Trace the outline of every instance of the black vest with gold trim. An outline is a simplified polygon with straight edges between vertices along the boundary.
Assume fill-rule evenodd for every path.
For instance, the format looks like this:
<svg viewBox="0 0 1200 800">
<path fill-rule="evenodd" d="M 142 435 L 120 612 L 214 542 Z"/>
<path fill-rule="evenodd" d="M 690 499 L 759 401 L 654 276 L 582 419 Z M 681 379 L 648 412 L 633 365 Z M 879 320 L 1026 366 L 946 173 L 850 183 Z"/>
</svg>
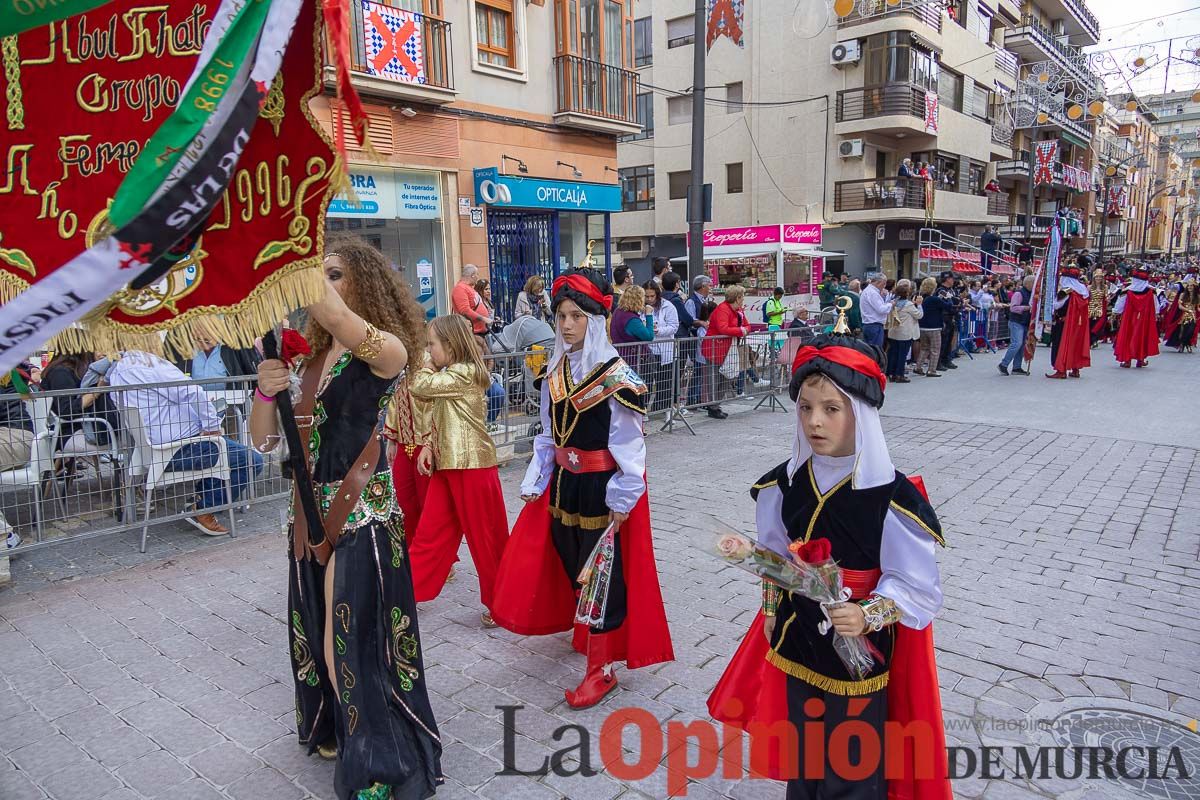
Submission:
<svg viewBox="0 0 1200 800">
<path fill-rule="evenodd" d="M 551 433 L 556 448 L 575 448 L 581 450 L 607 450 L 612 412 L 608 402 L 610 398 L 640 414 L 645 414 L 646 384 L 620 357 L 615 357 L 589 371 L 577 384 L 573 379 L 567 359 L 563 359 L 559 368 L 545 378 L 549 385 Z M 556 464 L 550 485 L 549 507 L 551 515 L 562 524 L 590 530 L 603 529 L 608 525 L 609 509 L 606 502 L 607 482 L 617 470 L 573 474 Z"/>
<path fill-rule="evenodd" d="M 850 475 L 824 493 L 819 490 L 809 460 L 789 479 L 786 461 L 762 477 L 750 491 L 756 500 L 760 490 L 777 485 L 783 496 L 781 517 L 791 540 L 806 542 L 817 537 L 830 540 L 832 559 L 847 570 L 879 570 L 884 521 L 889 509 L 912 520 L 938 542 L 943 543 L 939 522 L 932 508 L 903 474 L 897 472 L 893 482 L 869 489 L 852 489 Z M 845 695 L 863 695 L 886 687 L 894 640 L 892 626 L 865 635 L 878 652 L 873 669 L 861 680 L 850 674 L 833 647 L 833 633 L 821 635 L 817 627 L 825 618 L 818 603 L 786 593 L 780 602 L 768 660 L 783 671 L 825 691 Z"/>
</svg>

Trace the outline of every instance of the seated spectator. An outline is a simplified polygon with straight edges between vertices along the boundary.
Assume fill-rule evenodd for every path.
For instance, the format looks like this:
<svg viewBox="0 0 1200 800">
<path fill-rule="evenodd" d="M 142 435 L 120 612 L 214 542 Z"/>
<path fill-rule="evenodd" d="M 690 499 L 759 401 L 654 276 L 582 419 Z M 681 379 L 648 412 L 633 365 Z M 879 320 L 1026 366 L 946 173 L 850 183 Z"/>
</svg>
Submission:
<svg viewBox="0 0 1200 800">
<path fill-rule="evenodd" d="M 125 354 L 109 371 L 108 380 L 113 387 L 150 385 L 143 388 L 132 388 L 118 392 L 122 405 L 137 409 L 151 445 L 163 445 L 198 436 L 221 436 L 221 418 L 203 390 L 195 385 L 153 386 L 186 380 L 181 371 L 165 360 L 149 353 L 133 351 Z M 208 509 L 229 503 L 223 480 L 206 478 L 198 482 L 196 508 L 199 513 L 189 521 L 206 535 L 225 535 L 229 532 Z M 231 470 L 232 502 L 236 503 L 244 493 L 254 473 L 261 472 L 263 461 L 261 454 L 225 436 L 225 441 Z M 218 462 L 218 446 L 212 441 L 186 443 L 171 454 L 167 471 L 186 471 L 210 468 Z"/>
<path fill-rule="evenodd" d="M 203 320 L 194 325 L 192 338 L 197 347 L 190 361 L 190 377 L 197 380 L 212 379 L 220 379 L 201 384 L 204 391 L 218 391 L 235 388 L 234 384 L 224 379 L 229 377 L 248 376 L 256 376 L 261 357 L 255 348 L 234 348 L 221 344 L 212 327 L 207 321 Z"/>
<path fill-rule="evenodd" d="M 120 426 L 119 414 L 108 394 L 97 392 L 79 392 L 92 364 L 97 360 L 92 352 L 57 355 L 47 366 L 43 374 L 41 391 L 68 391 L 72 394 L 53 397 L 52 410 L 59 419 L 59 434 L 55 449 L 65 453 L 82 451 L 90 444 L 105 446 L 109 444 L 108 431 L 102 427 L 92 429 L 91 439 L 85 434 L 83 418 L 94 417 L 106 420 L 115 432 Z"/>
<path fill-rule="evenodd" d="M 6 471 L 23 467 L 29 462 L 34 438 L 33 423 L 17 386 L 12 379 L 12 372 L 0 377 L 0 471 Z M 0 513 L 0 534 L 5 540 L 5 547 L 0 550 L 0 558 L 7 558 L 3 553 L 20 545 L 21 539 Z M 16 370 L 21 380 L 28 384 L 29 370 L 27 366 Z"/>
</svg>

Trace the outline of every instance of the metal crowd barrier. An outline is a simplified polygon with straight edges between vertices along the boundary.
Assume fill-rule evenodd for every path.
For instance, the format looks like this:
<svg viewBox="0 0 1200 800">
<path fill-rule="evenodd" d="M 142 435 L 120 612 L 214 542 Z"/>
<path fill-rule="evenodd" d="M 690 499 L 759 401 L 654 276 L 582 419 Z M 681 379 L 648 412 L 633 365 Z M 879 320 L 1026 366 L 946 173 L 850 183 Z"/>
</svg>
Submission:
<svg viewBox="0 0 1200 800">
<path fill-rule="evenodd" d="M 140 529 L 143 549 L 150 526 L 211 514 L 236 537 L 239 518 L 250 506 L 284 498 L 290 493 L 290 483 L 281 470 L 283 446 L 262 455 L 251 448 L 248 422 L 253 390 L 252 376 L 34 393 L 28 400 L 11 393 L 0 394 L 10 423 L 23 418 L 27 429 L 18 434 L 0 430 L 18 452 L 27 443 L 29 448 L 0 472 L 0 539 L 10 525 L 24 540 L 16 552 Z M 753 333 L 745 338 L 672 339 L 617 347 L 647 383 L 648 433 L 690 428 L 689 417 L 709 406 L 783 409 L 778 396 L 787 386 L 793 338 L 811 339 L 812 330 Z M 503 459 L 524 458 L 540 428 L 540 396 L 533 379 L 551 355 L 547 349 L 490 355 L 486 360 L 494 378 L 487 404 L 489 431 Z M 716 349 L 730 352 L 718 364 L 704 356 Z"/>
<path fill-rule="evenodd" d="M 239 515 L 252 504 L 284 496 L 289 490 L 276 453 L 260 454 L 250 448 L 248 424 L 253 378 L 238 377 L 34 393 L 27 401 L 9 392 L 0 396 L 10 428 L 0 428 L 0 433 L 17 462 L 27 441 L 28 459 L 0 472 L 0 516 L 25 540 L 17 551 L 141 528 L 143 550 L 149 526 L 210 514 L 235 536 Z"/>
<path fill-rule="evenodd" d="M 957 331 L 960 348 L 969 355 L 984 350 L 991 352 L 1007 347 L 1009 341 L 1008 320 L 1008 309 L 994 307 L 987 310 L 960 311 Z"/>
</svg>

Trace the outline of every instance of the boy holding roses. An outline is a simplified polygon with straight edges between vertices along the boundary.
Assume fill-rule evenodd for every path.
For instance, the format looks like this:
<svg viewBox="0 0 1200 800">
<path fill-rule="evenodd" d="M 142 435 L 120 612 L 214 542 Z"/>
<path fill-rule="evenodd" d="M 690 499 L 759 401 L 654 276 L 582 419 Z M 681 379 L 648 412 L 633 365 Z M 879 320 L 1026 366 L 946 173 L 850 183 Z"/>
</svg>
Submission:
<svg viewBox="0 0 1200 800">
<path fill-rule="evenodd" d="M 878 413 L 886 383 L 875 347 L 860 341 L 837 335 L 819 338 L 796 354 L 789 394 L 797 403 L 797 427 L 791 458 L 762 477 L 752 488 L 760 545 L 813 564 L 836 561 L 851 599 L 827 607 L 764 582 L 762 611 L 709 700 L 712 716 L 732 724 L 790 722 L 796 733 L 797 752 L 771 752 L 770 764 L 756 763 L 752 745 L 751 769 L 788 782 L 788 800 L 828 797 L 880 800 L 888 797 L 949 799 L 945 747 L 930 626 L 943 601 L 934 547 L 943 543 L 938 519 L 920 489 L 891 464 Z M 876 662 L 863 674 L 851 674 L 835 650 L 826 620 L 841 637 L 865 637 Z M 885 738 L 885 723 L 925 723 L 931 736 L 913 746 Z M 903 758 L 888 761 L 889 746 L 903 749 Z"/>
</svg>

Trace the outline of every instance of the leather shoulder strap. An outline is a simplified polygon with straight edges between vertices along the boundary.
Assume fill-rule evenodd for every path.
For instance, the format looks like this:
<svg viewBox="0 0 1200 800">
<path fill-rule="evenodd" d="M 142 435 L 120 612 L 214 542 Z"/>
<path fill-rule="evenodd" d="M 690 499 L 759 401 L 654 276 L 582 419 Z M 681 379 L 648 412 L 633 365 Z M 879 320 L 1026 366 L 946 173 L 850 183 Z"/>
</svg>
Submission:
<svg viewBox="0 0 1200 800">
<path fill-rule="evenodd" d="M 311 477 L 312 455 L 309 449 L 310 435 L 313 422 L 312 417 L 316 401 L 316 394 L 327 353 L 323 350 L 313 355 L 306 364 L 301 380 L 301 398 L 294 408 L 295 416 L 300 433 L 301 442 L 304 449 L 304 458 L 309 467 Z M 293 552 L 296 559 L 300 560 L 304 557 L 309 541 L 308 521 L 301 507 L 295 483 L 297 476 L 293 475 Z M 310 478 L 309 491 L 313 491 Z"/>
<path fill-rule="evenodd" d="M 375 474 L 380 452 L 380 438 L 377 432 L 373 431 L 365 446 L 351 466 L 341 483 L 324 518 L 324 525 L 331 552 L 334 547 L 350 514 L 355 507 L 369 479 Z"/>
</svg>

